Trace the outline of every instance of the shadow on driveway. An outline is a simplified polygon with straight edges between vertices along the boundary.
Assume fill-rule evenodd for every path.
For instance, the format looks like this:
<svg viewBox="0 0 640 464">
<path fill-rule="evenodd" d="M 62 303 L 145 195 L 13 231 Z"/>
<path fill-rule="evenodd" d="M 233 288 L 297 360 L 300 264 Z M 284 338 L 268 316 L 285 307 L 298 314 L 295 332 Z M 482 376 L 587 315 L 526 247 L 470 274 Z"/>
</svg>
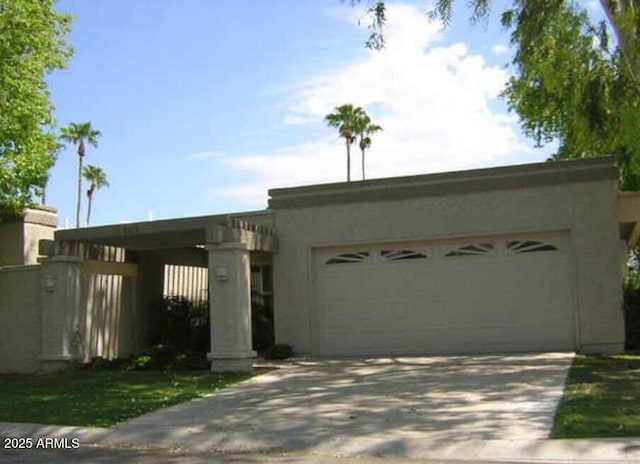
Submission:
<svg viewBox="0 0 640 464">
<path fill-rule="evenodd" d="M 415 447 L 456 442 L 457 451 L 461 452 L 483 440 L 527 440 L 548 438 L 554 413 L 563 391 L 564 382 L 574 355 L 562 352 L 526 355 L 499 355 L 372 359 L 293 361 L 276 370 L 206 397 L 149 414 L 112 428 L 101 442 L 111 444 L 140 444 L 168 447 L 184 447 L 204 451 L 243 451 L 311 449 L 335 452 L 406 455 L 414 454 Z"/>
</svg>

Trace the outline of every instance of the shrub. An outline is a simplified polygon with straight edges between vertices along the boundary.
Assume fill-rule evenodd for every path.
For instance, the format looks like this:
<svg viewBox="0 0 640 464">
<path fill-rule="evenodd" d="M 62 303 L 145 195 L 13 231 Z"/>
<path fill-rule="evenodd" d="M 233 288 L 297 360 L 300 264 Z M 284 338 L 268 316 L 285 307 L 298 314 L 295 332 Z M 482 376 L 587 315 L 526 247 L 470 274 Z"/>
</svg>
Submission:
<svg viewBox="0 0 640 464">
<path fill-rule="evenodd" d="M 206 370 L 210 367 L 204 352 L 177 352 L 173 346 L 160 344 L 149 348 L 129 358 L 120 358 L 109 360 L 99 357 L 92 359 L 90 363 L 84 367 L 97 370 L 132 370 L 141 371 L 164 370 L 193 371 L 191 370 Z"/>
<path fill-rule="evenodd" d="M 630 273 L 625 281 L 624 290 L 624 303 L 625 325 L 625 349 L 629 351 L 640 351 L 640 271 L 635 271 Z"/>
<path fill-rule="evenodd" d="M 276 344 L 265 350 L 263 354 L 264 359 L 271 360 L 282 360 L 287 359 L 293 356 L 293 350 L 291 346 L 284 344 Z"/>
<path fill-rule="evenodd" d="M 165 345 L 174 347 L 178 351 L 200 351 L 205 352 L 209 351 L 209 334 L 210 328 L 208 303 L 197 305 L 185 297 L 177 296 L 170 296 L 156 299 L 151 304 L 149 308 L 149 320 L 151 325 L 149 336 L 151 345 Z"/>
</svg>

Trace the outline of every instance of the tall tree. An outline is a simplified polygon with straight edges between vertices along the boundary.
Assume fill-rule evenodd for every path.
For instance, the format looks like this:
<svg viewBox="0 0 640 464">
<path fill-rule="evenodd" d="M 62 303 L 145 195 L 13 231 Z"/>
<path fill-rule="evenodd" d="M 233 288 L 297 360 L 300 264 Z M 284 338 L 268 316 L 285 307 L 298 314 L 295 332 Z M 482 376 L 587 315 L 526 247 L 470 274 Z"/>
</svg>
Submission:
<svg viewBox="0 0 640 464">
<path fill-rule="evenodd" d="M 640 39 L 639 30 L 640 20 L 639 1 L 603 0 L 601 4 L 618 38 L 618 47 L 612 46 L 605 23 L 593 24 L 584 8 L 579 3 L 568 0 L 512 0 L 509 7 L 501 13 L 501 22 L 511 33 L 511 43 L 515 53 L 511 63 L 513 73 L 503 94 L 510 108 L 518 114 L 525 134 L 534 138 L 539 145 L 553 141 L 558 142 L 559 150 L 551 159 L 561 159 L 612 154 L 617 156 L 623 189 L 640 189 L 640 140 L 637 136 L 640 126 Z M 430 16 L 447 24 L 451 22 L 454 0 L 438 0 Z M 472 21 L 482 20 L 490 14 L 491 0 L 471 0 L 470 4 Z M 385 18 L 384 0 L 380 0 L 381 7 L 367 10 L 377 18 L 372 23 L 373 33 L 382 35 Z M 355 0 L 351 3 L 360 3 L 366 0 Z"/>
<path fill-rule="evenodd" d="M 34 196 L 40 196 L 47 178 L 47 174 L 55 159 L 56 136 L 54 132 L 55 124 L 50 96 L 45 78 L 48 73 L 65 67 L 72 53 L 72 49 L 65 41 L 65 36 L 70 27 L 70 16 L 58 13 L 53 9 L 54 0 L 0 0 L 0 212 L 18 215 L 33 202 Z"/>
<path fill-rule="evenodd" d="M 622 53 L 636 82 L 640 77 L 640 0 L 598 0 L 615 34 Z M 351 5 L 366 3 L 366 13 L 370 18 L 369 28 L 371 32 L 366 42 L 367 47 L 377 49 L 384 47 L 384 36 L 383 29 L 386 22 L 386 0 L 350 0 Z M 562 10 L 571 2 L 564 0 L 513 0 L 510 9 L 527 8 L 536 11 L 533 15 L 523 19 L 528 22 L 530 26 L 536 23 L 541 24 L 559 14 L 563 14 Z M 439 19 L 446 25 L 451 23 L 455 0 L 437 0 L 433 9 L 428 13 L 432 19 Z M 487 18 L 491 11 L 491 0 L 468 0 L 467 5 L 471 10 L 471 21 L 476 22 Z"/>
<path fill-rule="evenodd" d="M 640 0 L 600 0 L 600 3 L 606 14 L 615 32 L 620 49 L 625 58 L 628 62 L 632 71 L 633 77 L 637 84 L 640 77 Z"/>
<path fill-rule="evenodd" d="M 102 168 L 92 165 L 88 165 L 84 167 L 83 174 L 84 178 L 89 182 L 90 186 L 87 192 L 88 201 L 87 214 L 87 227 L 90 223 L 93 197 L 96 191 L 103 187 L 108 187 L 109 185 L 106 174 Z"/>
<path fill-rule="evenodd" d="M 363 114 L 364 110 L 360 107 L 356 107 L 351 104 L 344 104 L 334 108 L 334 112 L 325 116 L 325 122 L 331 127 L 338 128 L 339 137 L 344 138 L 345 140 L 347 155 L 347 181 L 351 182 L 351 166 L 350 147 L 356 139 L 354 135 L 354 129 L 357 119 Z"/>
<path fill-rule="evenodd" d="M 633 78 L 640 87 L 640 66 L 640 0 L 598 0 L 612 28 L 615 32 L 620 51 L 626 62 Z M 507 11 L 519 9 L 532 11 L 532 15 L 520 18 L 525 22 L 520 26 L 533 27 L 540 27 L 544 28 L 547 21 L 557 21 L 558 16 L 565 16 L 566 7 L 577 8 L 579 4 L 571 1 L 561 0 L 513 0 L 512 5 Z M 452 15 L 454 0 L 437 0 L 436 8 L 430 12 L 430 17 L 442 19 L 445 23 L 449 23 Z M 471 19 L 475 21 L 486 18 L 490 12 L 491 0 L 471 0 L 470 4 L 472 11 Z M 380 19 L 376 19 L 373 23 L 378 23 Z"/>
<path fill-rule="evenodd" d="M 373 123 L 370 117 L 366 112 L 363 111 L 355 121 L 354 132 L 359 139 L 359 147 L 361 151 L 362 175 L 362 180 L 365 181 L 365 150 L 369 148 L 372 142 L 371 137 L 374 134 L 382 131 L 382 127 Z"/>
<path fill-rule="evenodd" d="M 80 227 L 81 201 L 82 193 L 83 160 L 86 153 L 85 142 L 95 147 L 98 145 L 98 139 L 101 132 L 93 128 L 90 122 L 72 123 L 67 127 L 62 127 L 60 138 L 65 142 L 77 145 L 78 163 L 77 207 L 76 212 L 76 227 Z"/>
<path fill-rule="evenodd" d="M 503 24 L 512 30 L 512 42 L 516 51 L 512 63 L 515 72 L 503 93 L 511 109 L 518 113 L 524 132 L 540 144 L 555 140 L 559 147 L 555 159 L 599 156 L 605 154 L 617 155 L 623 189 L 640 189 L 640 167 L 637 160 L 640 153 L 640 141 L 636 135 L 640 126 L 640 93 L 621 48 L 611 49 L 605 24 L 592 24 L 587 13 L 576 4 L 566 3 L 556 9 L 554 15 L 543 22 L 533 25 L 526 18 L 538 13 L 529 1 L 503 13 Z"/>
</svg>

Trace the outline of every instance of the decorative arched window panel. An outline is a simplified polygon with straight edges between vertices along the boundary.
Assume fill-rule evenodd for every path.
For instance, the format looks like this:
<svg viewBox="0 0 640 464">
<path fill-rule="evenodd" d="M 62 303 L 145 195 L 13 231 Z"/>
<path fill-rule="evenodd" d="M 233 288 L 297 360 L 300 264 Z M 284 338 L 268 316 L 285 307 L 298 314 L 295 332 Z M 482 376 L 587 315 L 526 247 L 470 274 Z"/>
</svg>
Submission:
<svg viewBox="0 0 640 464">
<path fill-rule="evenodd" d="M 444 257 L 451 257 L 474 256 L 480 256 L 487 255 L 492 253 L 494 249 L 494 244 L 490 243 L 483 243 L 479 244 L 474 244 L 462 246 L 453 249 L 446 253 Z"/>
<path fill-rule="evenodd" d="M 361 263 L 365 261 L 369 256 L 369 251 L 358 251 L 356 252 L 349 252 L 340 254 L 333 257 L 327 260 L 325 264 L 329 265 L 342 264 L 348 264 Z"/>
<path fill-rule="evenodd" d="M 405 260 L 426 259 L 428 255 L 422 252 L 409 249 L 395 249 L 393 250 L 381 250 L 380 254 L 384 262 L 385 261 L 398 261 Z"/>
<path fill-rule="evenodd" d="M 517 253 L 531 253 L 538 252 L 555 251 L 559 249 L 552 244 L 538 241 L 534 240 L 512 240 L 507 242 L 507 248 L 510 252 Z"/>
</svg>

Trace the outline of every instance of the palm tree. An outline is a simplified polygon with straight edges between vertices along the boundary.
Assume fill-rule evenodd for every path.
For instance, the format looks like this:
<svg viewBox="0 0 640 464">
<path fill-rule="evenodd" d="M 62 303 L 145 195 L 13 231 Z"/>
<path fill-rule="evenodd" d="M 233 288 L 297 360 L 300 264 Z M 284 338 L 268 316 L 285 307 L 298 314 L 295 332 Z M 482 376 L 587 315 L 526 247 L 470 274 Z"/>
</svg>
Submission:
<svg viewBox="0 0 640 464">
<path fill-rule="evenodd" d="M 362 180 L 365 181 L 365 150 L 371 146 L 371 135 L 378 132 L 382 131 L 382 127 L 376 124 L 373 124 L 368 114 L 363 111 L 362 113 L 357 119 L 355 123 L 354 130 L 355 134 L 359 137 L 359 145 L 362 155 Z"/>
<path fill-rule="evenodd" d="M 72 123 L 67 127 L 62 127 L 61 132 L 60 139 L 65 142 L 77 145 L 77 152 L 79 157 L 78 176 L 77 198 L 76 221 L 76 227 L 80 227 L 80 215 L 81 209 L 82 187 L 83 161 L 85 154 L 85 141 L 97 148 L 98 143 L 98 139 L 100 132 L 92 127 L 90 122 L 83 123 Z"/>
<path fill-rule="evenodd" d="M 351 104 L 345 104 L 334 108 L 334 113 L 331 113 L 325 116 L 325 122 L 331 127 L 338 128 L 339 136 L 345 139 L 347 154 L 347 181 L 350 182 L 351 163 L 350 160 L 350 146 L 356 139 L 354 135 L 354 129 L 356 121 L 365 111 L 360 107 L 355 107 Z"/>
<path fill-rule="evenodd" d="M 87 192 L 88 201 L 87 218 L 87 225 L 90 225 L 90 219 L 93 196 L 96 190 L 99 190 L 100 188 L 109 186 L 106 174 L 102 168 L 92 165 L 87 165 L 83 171 L 84 178 L 91 184 Z"/>
</svg>

